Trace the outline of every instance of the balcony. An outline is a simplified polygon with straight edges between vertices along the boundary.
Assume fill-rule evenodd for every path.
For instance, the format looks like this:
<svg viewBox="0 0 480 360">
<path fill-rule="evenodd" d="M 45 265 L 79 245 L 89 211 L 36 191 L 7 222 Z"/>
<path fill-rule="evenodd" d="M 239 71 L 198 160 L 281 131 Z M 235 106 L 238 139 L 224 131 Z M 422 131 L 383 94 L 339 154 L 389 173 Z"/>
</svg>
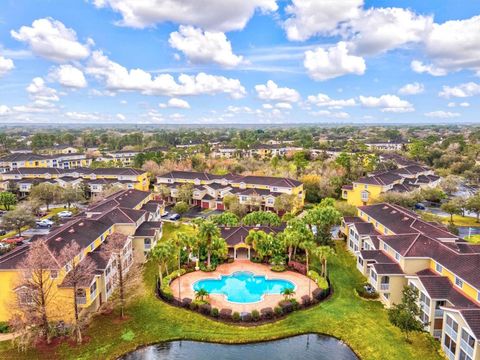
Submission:
<svg viewBox="0 0 480 360">
<path fill-rule="evenodd" d="M 434 329 L 433 332 L 433 337 L 437 339 L 440 339 L 442 335 L 442 330 L 440 329 Z"/>
<path fill-rule="evenodd" d="M 94 300 L 96 298 L 97 294 L 97 290 L 95 289 L 94 291 L 90 293 L 90 300 Z"/>
<path fill-rule="evenodd" d="M 440 309 L 435 309 L 435 315 L 434 313 L 435 318 L 443 318 L 444 310 Z"/>
<path fill-rule="evenodd" d="M 381 283 L 380 286 L 380 290 L 383 291 L 388 291 L 389 289 L 389 285 L 391 284 L 387 283 Z"/>
<path fill-rule="evenodd" d="M 146 250 L 150 250 L 152 246 L 152 244 L 150 243 L 144 243 L 144 249 Z"/>
</svg>

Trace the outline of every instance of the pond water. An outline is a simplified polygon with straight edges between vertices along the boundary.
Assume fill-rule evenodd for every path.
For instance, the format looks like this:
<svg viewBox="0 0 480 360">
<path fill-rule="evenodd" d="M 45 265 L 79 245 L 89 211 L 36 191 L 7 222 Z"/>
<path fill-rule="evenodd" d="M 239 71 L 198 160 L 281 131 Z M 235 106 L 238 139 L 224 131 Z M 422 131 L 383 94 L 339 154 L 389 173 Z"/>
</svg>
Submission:
<svg viewBox="0 0 480 360">
<path fill-rule="evenodd" d="M 235 360 L 328 360 L 358 360 L 358 358 L 351 349 L 340 341 L 331 337 L 314 334 L 307 334 L 269 342 L 234 345 L 230 345 L 189 341 L 180 341 L 166 342 L 140 349 L 124 356 L 119 359 L 123 360 Z M 256 331 L 253 327 L 251 331 Z"/>
<path fill-rule="evenodd" d="M 268 279 L 264 276 L 259 276 L 247 271 L 240 271 L 227 275 L 223 275 L 218 279 L 203 279 L 196 282 L 192 285 L 195 291 L 202 289 L 207 290 L 209 294 L 221 294 L 225 295 L 228 301 L 236 303 L 253 303 L 261 301 L 264 294 L 281 294 L 285 288 L 295 289 L 295 284 L 290 281 L 282 279 Z"/>
</svg>

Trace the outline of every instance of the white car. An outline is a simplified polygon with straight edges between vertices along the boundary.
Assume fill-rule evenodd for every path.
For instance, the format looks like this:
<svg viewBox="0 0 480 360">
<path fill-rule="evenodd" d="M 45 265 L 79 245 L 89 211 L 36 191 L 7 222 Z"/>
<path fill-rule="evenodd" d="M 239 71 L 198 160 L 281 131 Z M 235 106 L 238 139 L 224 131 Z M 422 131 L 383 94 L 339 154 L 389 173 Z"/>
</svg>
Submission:
<svg viewBox="0 0 480 360">
<path fill-rule="evenodd" d="M 54 222 L 48 219 L 41 219 L 43 220 L 36 221 L 37 228 L 38 227 L 49 228 L 53 226 L 54 224 Z"/>
<path fill-rule="evenodd" d="M 62 211 L 57 214 L 59 218 L 67 218 L 72 216 L 74 214 L 70 211 Z"/>
</svg>

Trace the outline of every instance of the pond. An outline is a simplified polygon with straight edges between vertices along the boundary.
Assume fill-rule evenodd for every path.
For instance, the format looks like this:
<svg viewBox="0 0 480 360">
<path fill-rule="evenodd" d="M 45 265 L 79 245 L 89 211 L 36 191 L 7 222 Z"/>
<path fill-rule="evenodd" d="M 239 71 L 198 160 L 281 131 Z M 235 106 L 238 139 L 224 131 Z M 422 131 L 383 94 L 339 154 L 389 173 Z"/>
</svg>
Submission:
<svg viewBox="0 0 480 360">
<path fill-rule="evenodd" d="M 161 343 L 143 348 L 121 357 L 122 360 L 209 360 L 215 359 L 222 360 L 265 360 L 263 359 L 280 360 L 358 360 L 358 358 L 351 349 L 340 341 L 334 338 L 326 336 L 314 334 L 307 334 L 284 339 L 267 342 L 235 345 L 229 345 L 213 343 L 207 343 L 191 341 L 177 341 Z M 251 331 L 256 331 L 253 327 Z"/>
</svg>

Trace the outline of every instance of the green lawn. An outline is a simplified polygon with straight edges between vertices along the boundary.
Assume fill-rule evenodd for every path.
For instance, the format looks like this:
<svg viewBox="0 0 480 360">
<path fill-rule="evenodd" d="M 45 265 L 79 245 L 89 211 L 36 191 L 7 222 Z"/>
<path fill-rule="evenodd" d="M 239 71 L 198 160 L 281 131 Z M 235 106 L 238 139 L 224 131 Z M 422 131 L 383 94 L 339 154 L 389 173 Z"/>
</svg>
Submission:
<svg viewBox="0 0 480 360">
<path fill-rule="evenodd" d="M 473 235 L 465 237 L 465 241 L 466 240 L 472 243 L 479 244 L 480 244 L 480 234 L 476 234 L 474 235 Z"/>
<path fill-rule="evenodd" d="M 379 302 L 362 300 L 354 294 L 355 285 L 364 280 L 356 270 L 354 258 L 348 253 L 342 243 L 337 246 L 338 254 L 330 263 L 330 275 L 334 288 L 334 292 L 330 299 L 307 310 L 295 312 L 281 321 L 252 328 L 225 324 L 208 319 L 198 314 L 168 305 L 158 300 L 153 293 L 154 279 L 156 268 L 155 264 L 146 264 L 143 285 L 137 291 L 138 295 L 129 303 L 127 310 L 128 319 L 121 322 L 114 314 L 97 316 L 92 322 L 85 334 L 91 340 L 84 345 L 72 347 L 65 343 L 48 353 L 40 351 L 30 351 L 25 354 L 20 354 L 10 348 L 8 343 L 0 344 L 0 358 L 30 359 L 47 358 L 72 359 L 113 359 L 142 345 L 178 339 L 186 339 L 230 343 L 237 343 L 275 339 L 305 333 L 321 333 L 334 336 L 343 340 L 363 359 L 374 360 L 394 359 L 409 360 L 431 360 L 444 358 L 438 353 L 438 347 L 431 337 L 423 333 L 412 336 L 412 343 L 408 344 L 399 330 L 389 323 L 386 312 Z M 175 231 L 189 229 L 184 225 L 175 229 L 173 224 L 165 224 L 164 237 L 172 236 Z"/>
</svg>

